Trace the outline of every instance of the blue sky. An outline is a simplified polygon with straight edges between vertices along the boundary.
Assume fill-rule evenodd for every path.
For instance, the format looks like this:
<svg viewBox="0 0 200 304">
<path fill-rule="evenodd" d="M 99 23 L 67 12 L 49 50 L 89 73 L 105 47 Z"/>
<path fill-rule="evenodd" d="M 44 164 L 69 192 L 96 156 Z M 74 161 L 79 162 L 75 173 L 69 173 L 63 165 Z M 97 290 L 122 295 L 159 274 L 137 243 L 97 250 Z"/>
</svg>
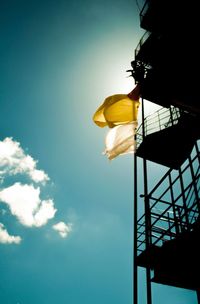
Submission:
<svg viewBox="0 0 200 304">
<path fill-rule="evenodd" d="M 139 12 L 135 1 L 127 0 L 91 0 L 79 1 L 53 0 L 33 1 L 0 1 L 0 101 L 1 105 L 0 118 L 0 224 L 0 268 L 1 272 L 0 287 L 0 303 L 5 304 L 80 304 L 113 304 L 132 303 L 132 241 L 133 187 L 133 157 L 129 155 L 121 156 L 110 163 L 102 154 L 106 130 L 98 128 L 92 121 L 92 115 L 105 98 L 112 94 L 129 92 L 135 83 L 127 75 L 126 71 L 134 57 L 134 50 L 143 32 L 139 26 Z M 154 304 L 185 304 L 196 303 L 196 296 L 194 292 L 163 286 L 153 285 Z M 140 270 L 140 304 L 144 303 L 144 273 Z M 160 166 L 152 166 L 152 176 L 161 176 L 166 169 Z M 154 109 L 153 104 L 147 103 L 146 108 L 148 113 Z"/>
</svg>

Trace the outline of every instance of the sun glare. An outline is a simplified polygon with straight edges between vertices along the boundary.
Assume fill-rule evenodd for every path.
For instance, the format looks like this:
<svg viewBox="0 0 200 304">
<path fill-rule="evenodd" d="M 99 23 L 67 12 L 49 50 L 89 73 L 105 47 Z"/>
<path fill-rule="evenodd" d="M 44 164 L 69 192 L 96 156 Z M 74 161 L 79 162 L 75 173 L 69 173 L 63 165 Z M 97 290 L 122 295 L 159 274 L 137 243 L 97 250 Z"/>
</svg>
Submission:
<svg viewBox="0 0 200 304">
<path fill-rule="evenodd" d="M 134 89 L 135 85 L 134 79 L 131 77 L 127 77 L 123 79 L 120 82 L 119 86 L 119 90 L 123 92 L 121 93 L 128 93 L 132 91 Z"/>
<path fill-rule="evenodd" d="M 135 82 L 133 78 L 125 75 L 124 77 L 116 77 L 116 74 L 114 80 L 111 84 L 110 82 L 111 87 L 112 85 L 111 90 L 117 94 L 127 94 L 131 92 L 134 88 L 135 86 Z"/>
</svg>

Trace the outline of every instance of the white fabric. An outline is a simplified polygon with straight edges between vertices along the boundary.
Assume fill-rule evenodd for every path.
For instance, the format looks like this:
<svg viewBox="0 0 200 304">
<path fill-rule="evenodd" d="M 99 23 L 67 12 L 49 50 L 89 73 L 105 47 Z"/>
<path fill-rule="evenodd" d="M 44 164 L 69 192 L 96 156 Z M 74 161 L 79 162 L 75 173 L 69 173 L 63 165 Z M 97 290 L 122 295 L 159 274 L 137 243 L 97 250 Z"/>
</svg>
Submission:
<svg viewBox="0 0 200 304">
<path fill-rule="evenodd" d="M 105 144 L 106 148 L 104 152 L 110 160 L 114 158 L 119 155 L 131 153 L 134 153 L 136 149 L 136 145 L 135 136 L 137 128 L 137 123 L 136 121 L 131 123 L 117 126 L 109 130 L 109 132 L 108 132 L 105 140 Z"/>
</svg>

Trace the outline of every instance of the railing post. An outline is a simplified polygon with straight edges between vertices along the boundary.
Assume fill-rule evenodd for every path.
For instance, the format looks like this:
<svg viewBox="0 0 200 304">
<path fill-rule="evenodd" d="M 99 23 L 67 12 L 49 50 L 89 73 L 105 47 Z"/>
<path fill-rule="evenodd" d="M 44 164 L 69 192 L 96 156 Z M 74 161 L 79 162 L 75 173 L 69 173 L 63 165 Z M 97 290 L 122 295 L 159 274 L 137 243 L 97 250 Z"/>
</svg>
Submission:
<svg viewBox="0 0 200 304">
<path fill-rule="evenodd" d="M 189 156 L 189 163 L 192 179 L 192 183 L 194 190 L 195 195 L 197 203 L 197 205 L 199 213 L 200 213 L 200 206 L 198 202 L 199 198 L 197 186 L 196 182 L 195 177 L 194 171 L 192 163 L 191 156 Z"/>
<path fill-rule="evenodd" d="M 195 147 L 198 158 L 199 164 L 200 162 L 200 155 L 198 145 L 196 141 L 195 143 Z"/>
<path fill-rule="evenodd" d="M 170 113 L 171 122 L 172 126 L 174 125 L 173 116 L 172 110 L 171 106 L 169 107 Z"/>
<path fill-rule="evenodd" d="M 146 245 L 146 249 L 148 252 L 151 242 L 151 226 L 150 209 L 148 191 L 148 187 L 147 168 L 147 162 L 145 158 L 143 158 L 143 166 L 144 186 L 144 193 L 145 213 L 145 229 Z M 151 304 L 152 303 L 151 286 L 151 271 L 149 265 L 146 269 L 146 273 L 147 291 L 147 304 Z M 143 134 L 143 141 L 145 137 L 144 115 L 144 101 L 142 97 L 142 118 L 143 130 L 142 128 Z"/>
<path fill-rule="evenodd" d="M 170 171 L 169 176 L 170 191 L 172 203 L 172 208 L 174 216 L 175 226 L 176 235 L 180 234 L 179 233 L 179 228 L 176 212 L 176 208 L 175 203 L 173 190 L 173 186 L 171 177 L 171 173 Z"/>
<path fill-rule="evenodd" d="M 200 304 L 200 289 L 197 289 L 196 294 L 197 292 L 197 298 L 198 304 Z"/>
<path fill-rule="evenodd" d="M 186 201 L 185 194 L 183 179 L 181 170 L 179 167 L 179 174 L 180 184 L 182 197 L 183 205 L 184 212 L 185 218 L 187 229 L 189 228 L 188 210 Z"/>
<path fill-rule="evenodd" d="M 137 257 L 137 201 L 138 197 L 137 190 L 137 156 L 135 152 L 134 155 L 134 200 L 133 219 L 134 226 L 133 237 L 133 304 L 137 304 L 138 302 L 138 276 Z"/>
<path fill-rule="evenodd" d="M 157 112 L 158 118 L 159 131 L 162 129 L 160 121 L 160 116 L 159 111 Z"/>
</svg>

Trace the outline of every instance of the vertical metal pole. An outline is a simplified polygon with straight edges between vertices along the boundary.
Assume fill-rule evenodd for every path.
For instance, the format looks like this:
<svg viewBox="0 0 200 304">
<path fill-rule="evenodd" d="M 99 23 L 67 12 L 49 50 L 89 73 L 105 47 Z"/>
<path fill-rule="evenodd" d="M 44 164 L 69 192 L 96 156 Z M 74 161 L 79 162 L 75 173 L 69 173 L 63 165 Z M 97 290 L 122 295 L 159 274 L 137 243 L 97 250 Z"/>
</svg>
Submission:
<svg viewBox="0 0 200 304">
<path fill-rule="evenodd" d="M 133 222 L 134 225 L 133 230 L 134 228 L 133 235 L 133 276 L 133 304 L 137 304 L 138 302 L 138 270 L 136 258 L 137 258 L 137 204 L 137 196 L 138 198 L 137 191 L 137 157 L 135 152 L 134 154 L 134 208 L 133 213 L 134 217 Z"/>
<path fill-rule="evenodd" d="M 148 251 L 151 241 L 151 229 L 150 210 L 148 192 L 148 188 L 147 169 L 147 162 L 145 158 L 143 158 L 143 166 L 144 186 L 144 193 L 145 213 L 145 224 L 146 246 L 146 250 Z M 146 270 L 146 274 L 147 294 L 147 304 L 151 304 L 152 303 L 151 286 L 151 272 L 150 267 L 147 267 Z M 142 129 L 143 135 L 143 141 L 145 138 L 144 119 L 144 101 L 142 96 L 142 119 L 143 131 Z"/>
<path fill-rule="evenodd" d="M 195 177 L 193 166 L 191 157 L 190 155 L 188 159 L 189 161 L 190 170 L 192 178 L 192 183 L 194 190 L 196 200 L 198 209 L 199 214 L 200 212 L 200 206 L 198 202 L 199 202 L 199 196 L 197 186 L 197 181 Z"/>
<path fill-rule="evenodd" d="M 197 294 L 197 298 L 198 304 L 200 304 L 200 290 L 199 288 L 196 292 Z"/>
<path fill-rule="evenodd" d="M 174 123 L 174 122 L 172 110 L 171 106 L 169 107 L 170 113 L 171 124 L 173 127 Z"/>
<path fill-rule="evenodd" d="M 157 113 L 158 117 L 159 131 L 161 130 L 160 116 L 159 111 Z"/>
<path fill-rule="evenodd" d="M 196 140 L 195 145 L 196 152 L 198 159 L 198 166 L 200 166 L 200 153 L 199 148 Z M 200 211 L 200 202 L 198 198 L 198 208 Z M 200 300 L 200 291 L 199 289 L 199 298 Z M 199 304 L 200 304 L 200 301 L 199 299 L 199 302 Z"/>
<path fill-rule="evenodd" d="M 195 147 L 198 158 L 198 162 L 200 162 L 200 155 L 198 145 L 196 140 L 195 145 Z"/>
<path fill-rule="evenodd" d="M 174 201 L 173 185 L 171 175 L 171 171 L 169 174 L 169 179 L 170 191 L 172 204 L 172 208 L 174 217 L 175 225 L 176 237 L 179 233 L 179 226 L 177 217 L 176 212 L 175 199 Z"/>
<path fill-rule="evenodd" d="M 189 228 L 189 224 L 188 211 L 186 199 L 185 194 L 184 185 L 182 173 L 181 169 L 180 168 L 178 169 L 179 173 L 179 177 L 181 190 L 183 205 L 184 212 L 184 216 L 183 219 L 185 216 L 185 222 L 187 226 L 187 230 Z"/>
<path fill-rule="evenodd" d="M 196 141 L 195 144 L 196 151 L 198 158 L 198 162 L 200 162 L 199 151 L 198 145 Z M 200 289 L 197 289 L 196 294 L 197 292 L 197 298 L 198 304 L 200 304 Z M 198 205 L 199 207 L 199 204 Z"/>
</svg>

